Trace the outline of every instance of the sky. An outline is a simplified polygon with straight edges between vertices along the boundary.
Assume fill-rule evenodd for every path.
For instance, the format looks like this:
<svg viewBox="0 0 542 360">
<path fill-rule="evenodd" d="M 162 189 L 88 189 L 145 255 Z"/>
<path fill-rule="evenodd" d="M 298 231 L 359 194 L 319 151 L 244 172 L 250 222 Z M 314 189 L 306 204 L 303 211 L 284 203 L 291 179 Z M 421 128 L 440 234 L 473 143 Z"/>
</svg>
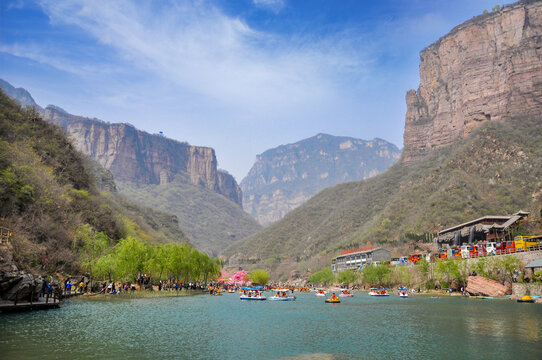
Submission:
<svg viewBox="0 0 542 360">
<path fill-rule="evenodd" d="M 259 0 L 111 1 L 107 0 L 85 1 L 43 0 L 35 1 L 1 0 L 0 5 L 0 77 L 15 86 L 27 89 L 40 106 L 54 104 L 73 114 L 96 118 L 111 122 L 126 122 L 150 133 L 162 132 L 169 138 L 215 149 L 219 167 L 234 175 L 239 183 L 252 166 L 257 154 L 280 145 L 295 142 L 322 133 L 368 140 L 378 137 L 402 147 L 406 92 L 419 86 L 419 52 L 461 23 L 494 7 L 496 0 L 370 0 Z"/>
</svg>

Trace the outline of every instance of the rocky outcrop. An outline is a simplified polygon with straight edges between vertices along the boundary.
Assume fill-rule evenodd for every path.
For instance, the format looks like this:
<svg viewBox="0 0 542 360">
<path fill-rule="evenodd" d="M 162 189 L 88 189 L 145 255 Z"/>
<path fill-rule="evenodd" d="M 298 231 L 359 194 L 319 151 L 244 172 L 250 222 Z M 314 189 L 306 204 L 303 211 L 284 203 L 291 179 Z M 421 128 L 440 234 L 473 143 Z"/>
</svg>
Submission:
<svg viewBox="0 0 542 360">
<path fill-rule="evenodd" d="M 0 298 L 3 300 L 7 300 L 11 301 L 16 300 L 29 299 L 32 293 L 33 298 L 37 298 L 40 292 L 42 283 L 41 279 L 37 276 L 26 272 L 19 269 L 13 259 L 12 253 L 8 245 L 2 244 L 0 247 Z"/>
<path fill-rule="evenodd" d="M 37 105 L 29 92 L 23 88 L 16 88 L 6 81 L 0 78 L 0 88 L 9 96 L 14 99 L 22 106 L 29 106 L 34 108 L 41 113 L 43 110 L 39 105 Z"/>
<path fill-rule="evenodd" d="M 194 146 L 173 140 L 160 135 L 153 135 L 139 130 L 129 124 L 121 123 L 109 123 L 94 119 L 71 115 L 60 108 L 53 106 L 48 106 L 44 113 L 44 119 L 64 127 L 79 150 L 88 155 L 105 168 L 111 171 L 117 180 L 131 182 L 139 185 L 150 184 L 168 184 L 176 174 L 187 173 L 192 184 L 196 184 L 225 196 L 238 204 L 242 205 L 241 191 L 234 178 L 230 175 L 217 170 L 217 162 L 214 150 L 208 147 Z"/>
<path fill-rule="evenodd" d="M 494 121 L 501 121 L 517 117 L 541 116 L 542 110 L 542 2 L 528 0 L 509 5 L 498 11 L 478 16 L 456 27 L 447 35 L 420 52 L 420 85 L 417 91 L 411 89 L 406 96 L 407 110 L 405 122 L 403 160 L 409 161 L 425 156 L 431 149 L 451 144 L 457 139 L 464 137 L 483 124 Z"/>
<path fill-rule="evenodd" d="M 494 280 L 489 279 L 481 276 L 469 276 L 467 279 L 467 286 L 465 290 L 471 295 L 480 296 L 501 297 L 511 293 L 511 288 L 500 283 Z"/>
<path fill-rule="evenodd" d="M 264 225 L 279 220 L 290 211 L 302 204 L 319 191 L 326 187 L 332 186 L 340 183 L 368 178 L 384 171 L 400 158 L 400 150 L 394 145 L 382 139 L 374 139 L 369 141 L 346 137 L 340 137 L 324 134 L 320 134 L 293 144 L 284 145 L 266 151 L 258 156 L 248 175 L 241 181 L 244 209 Z"/>
</svg>

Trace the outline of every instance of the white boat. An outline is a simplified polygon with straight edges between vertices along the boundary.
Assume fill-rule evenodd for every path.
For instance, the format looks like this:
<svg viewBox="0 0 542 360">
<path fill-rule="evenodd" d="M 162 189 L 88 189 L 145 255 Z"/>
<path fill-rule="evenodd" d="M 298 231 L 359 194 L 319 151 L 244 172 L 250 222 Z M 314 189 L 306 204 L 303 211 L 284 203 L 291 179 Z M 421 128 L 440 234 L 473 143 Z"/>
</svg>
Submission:
<svg viewBox="0 0 542 360">
<path fill-rule="evenodd" d="M 316 296 L 326 297 L 324 296 L 326 296 L 326 292 L 323 290 L 319 290 L 316 292 Z"/>
<path fill-rule="evenodd" d="M 294 293 L 291 294 L 289 289 L 279 289 L 275 291 L 277 292 L 275 296 L 272 296 L 268 298 L 268 300 L 273 301 L 296 301 L 296 297 L 292 294 Z"/>
<path fill-rule="evenodd" d="M 242 288 L 243 292 L 240 296 L 240 300 L 260 301 L 268 299 L 264 295 L 263 297 L 263 292 L 264 290 L 260 288 Z"/>
<path fill-rule="evenodd" d="M 346 290 L 343 290 L 339 295 L 339 297 L 353 297 L 354 295 L 354 294 Z"/>
<path fill-rule="evenodd" d="M 398 290 L 399 297 L 404 298 L 408 298 L 409 294 L 409 292 L 408 288 L 400 287 Z"/>
<path fill-rule="evenodd" d="M 369 294 L 369 295 L 374 296 L 389 296 L 388 289 L 386 288 L 371 288 Z"/>
</svg>

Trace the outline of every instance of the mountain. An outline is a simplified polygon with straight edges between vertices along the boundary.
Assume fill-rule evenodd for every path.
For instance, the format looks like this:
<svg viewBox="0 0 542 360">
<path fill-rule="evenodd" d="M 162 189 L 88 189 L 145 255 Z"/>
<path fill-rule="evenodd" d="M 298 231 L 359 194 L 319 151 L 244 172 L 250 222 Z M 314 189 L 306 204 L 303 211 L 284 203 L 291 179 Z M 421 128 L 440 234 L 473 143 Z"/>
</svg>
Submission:
<svg viewBox="0 0 542 360">
<path fill-rule="evenodd" d="M 329 260 L 340 250 L 366 243 L 396 245 L 406 242 L 414 234 L 432 233 L 446 227 L 488 214 L 511 214 L 521 209 L 531 210 L 535 221 L 542 207 L 542 98 L 542 2 L 524 1 L 505 7 L 497 12 L 479 16 L 455 28 L 447 35 L 421 52 L 420 81 L 419 91 L 408 91 L 405 125 L 405 146 L 401 160 L 384 173 L 366 180 L 338 185 L 324 190 L 274 224 L 227 249 L 223 254 L 230 266 L 264 266 L 283 277 L 288 277 L 290 272 L 329 266 Z M 478 119 L 475 114 L 490 114 Z M 450 49 L 453 43 L 458 49 Z"/>
<path fill-rule="evenodd" d="M 29 92 L 23 88 L 16 88 L 6 81 L 0 78 L 0 87 L 4 92 L 6 94 L 17 101 L 21 106 L 29 106 L 34 108 L 38 110 L 44 110 L 37 105 Z"/>
<path fill-rule="evenodd" d="M 90 229 L 94 232 L 103 232 L 112 243 L 128 236 L 159 243 L 176 242 L 187 242 L 188 238 L 179 227 L 176 216 L 136 205 L 113 191 L 109 191 L 112 176 L 99 165 L 76 150 L 61 129 L 43 120 L 36 111 L 27 108 L 23 109 L 0 90 L 0 227 L 9 229 L 13 234 L 9 246 L 2 245 L 3 251 L 9 248 L 19 268 L 42 273 L 62 272 L 75 274 L 80 272 L 80 264 L 77 252 L 74 248 L 74 239 L 81 228 Z M 7 269 L 8 275 L 0 270 L 0 278 L 4 280 L 18 271 Z M 2 282 L 2 293 L 6 290 Z M 14 284 L 7 284 L 8 288 Z"/>
<path fill-rule="evenodd" d="M 194 146 L 184 143 L 156 134 L 152 135 L 143 131 L 137 130 L 133 125 L 122 123 L 107 123 L 103 121 L 72 115 L 58 107 L 49 105 L 45 108 L 44 119 L 65 128 L 79 150 L 88 155 L 107 169 L 111 171 L 117 180 L 133 182 L 140 185 L 155 184 L 167 184 L 177 173 L 187 173 L 191 184 L 198 185 L 222 195 L 242 206 L 242 199 L 241 190 L 232 176 L 217 169 L 217 162 L 214 150 L 208 147 Z"/>
<path fill-rule="evenodd" d="M 368 178 L 384 171 L 400 158 L 400 150 L 394 145 L 381 139 L 374 139 L 369 141 L 347 137 L 341 137 L 324 134 L 318 134 L 310 138 L 292 144 L 284 145 L 268 150 L 257 156 L 256 161 L 246 177 L 241 181 L 244 209 L 261 223 L 265 225 L 281 219 L 285 214 L 302 204 L 319 191 L 325 188 L 340 183 Z"/>
<path fill-rule="evenodd" d="M 155 134 L 150 134 L 124 123 L 109 123 L 98 119 L 72 115 L 58 106 L 49 105 L 45 109 L 33 107 L 42 113 L 43 119 L 63 127 L 78 150 L 87 155 L 113 174 L 115 181 L 123 186 L 118 187 L 122 194 L 146 206 L 150 206 L 159 211 L 173 212 L 177 217 L 178 222 L 196 247 L 215 255 L 236 241 L 258 231 L 261 227 L 256 221 L 242 210 L 242 195 L 241 190 L 233 176 L 224 171 L 217 169 L 217 162 L 214 150 L 208 147 L 194 146 Z M 31 94 L 23 89 L 13 92 L 14 87 L 3 80 L 0 85 L 10 91 L 20 103 Z"/>
<path fill-rule="evenodd" d="M 411 90 L 406 94 L 407 109 L 405 125 L 403 159 L 407 161 L 416 159 L 430 152 L 433 148 L 452 144 L 458 139 L 463 138 L 483 124 L 517 117 L 538 116 L 542 105 L 542 52 L 541 48 L 542 4 L 538 1 L 521 1 L 498 11 L 478 16 L 456 27 L 448 34 L 426 48 L 420 54 L 420 85 L 417 91 Z"/>
</svg>

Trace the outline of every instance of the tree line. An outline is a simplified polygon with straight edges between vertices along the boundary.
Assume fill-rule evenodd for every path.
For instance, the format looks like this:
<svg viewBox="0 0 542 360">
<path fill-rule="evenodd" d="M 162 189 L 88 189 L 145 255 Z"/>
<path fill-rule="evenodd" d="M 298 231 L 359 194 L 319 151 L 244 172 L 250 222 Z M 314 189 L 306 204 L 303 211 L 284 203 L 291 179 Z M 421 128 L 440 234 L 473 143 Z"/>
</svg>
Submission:
<svg viewBox="0 0 542 360">
<path fill-rule="evenodd" d="M 220 275 L 221 261 L 195 249 L 186 243 L 174 243 L 156 244 L 131 236 L 121 239 L 114 244 L 104 232 L 97 232 L 90 225 L 86 224 L 78 228 L 74 239 L 73 246 L 80 256 L 81 266 L 90 276 L 91 280 L 101 280 L 134 282 L 139 274 L 146 274 L 157 280 L 185 282 L 192 281 L 208 281 L 214 279 Z"/>
<path fill-rule="evenodd" d="M 391 287 L 403 285 L 413 288 L 428 289 L 442 288 L 442 289 L 466 287 L 466 281 L 468 276 L 474 273 L 503 283 L 512 282 L 516 270 L 520 269 L 521 264 L 518 258 L 510 256 L 480 258 L 475 261 L 469 262 L 465 259 L 457 259 L 437 260 L 433 263 L 423 260 L 415 265 L 402 265 L 394 266 L 383 264 L 366 266 L 361 270 L 347 270 L 334 274 L 329 267 L 323 269 L 311 275 L 309 282 L 313 284 L 328 285 L 334 284 L 355 285 L 370 287 L 378 286 Z"/>
</svg>

